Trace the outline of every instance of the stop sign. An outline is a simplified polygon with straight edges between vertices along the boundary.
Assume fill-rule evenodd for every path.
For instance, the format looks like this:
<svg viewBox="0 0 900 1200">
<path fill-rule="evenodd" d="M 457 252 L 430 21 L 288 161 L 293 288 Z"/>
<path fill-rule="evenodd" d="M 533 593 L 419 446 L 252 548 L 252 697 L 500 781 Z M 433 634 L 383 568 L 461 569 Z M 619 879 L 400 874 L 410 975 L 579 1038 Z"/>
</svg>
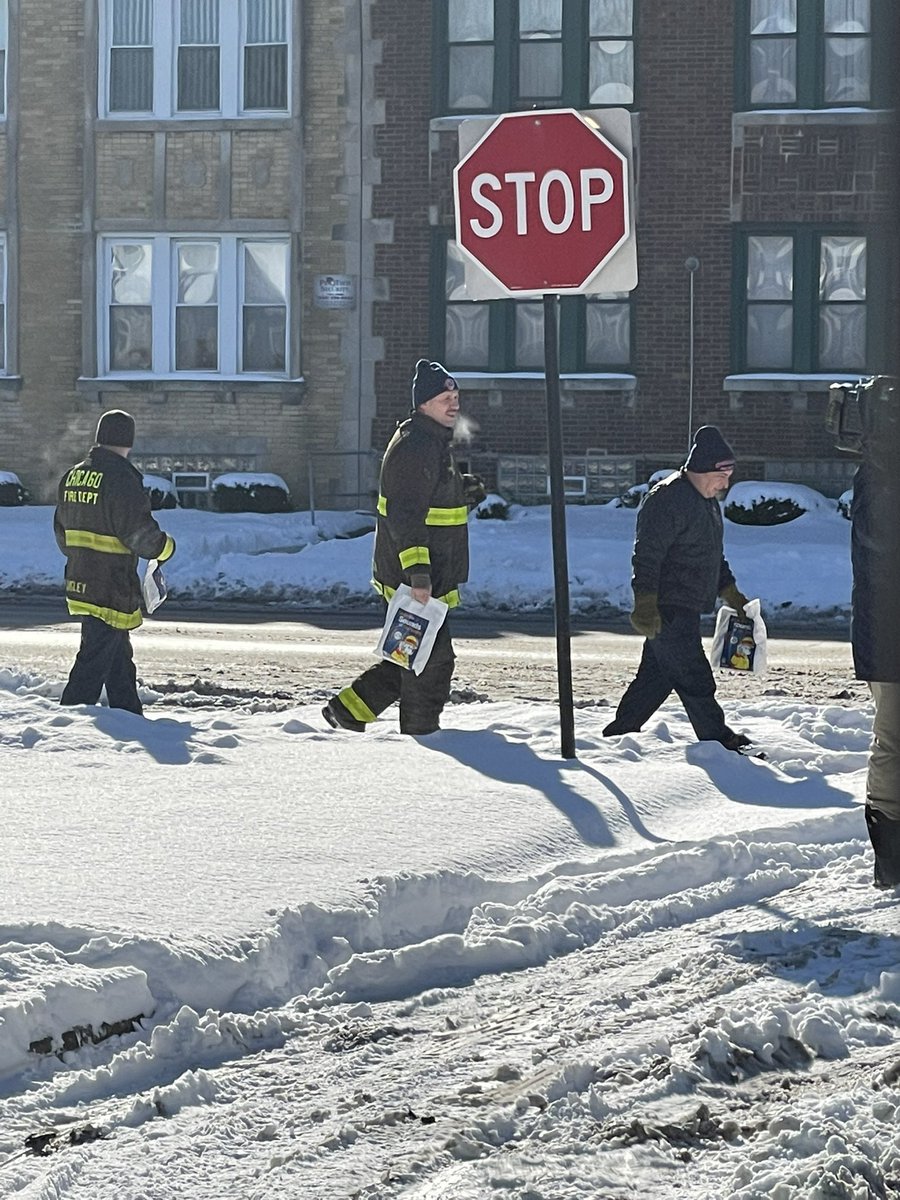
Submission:
<svg viewBox="0 0 900 1200">
<path fill-rule="evenodd" d="M 571 108 L 501 115 L 453 170 L 457 241 L 462 250 L 509 292 L 583 292 L 592 278 L 630 236 L 627 158 L 601 134 L 596 125 Z"/>
</svg>

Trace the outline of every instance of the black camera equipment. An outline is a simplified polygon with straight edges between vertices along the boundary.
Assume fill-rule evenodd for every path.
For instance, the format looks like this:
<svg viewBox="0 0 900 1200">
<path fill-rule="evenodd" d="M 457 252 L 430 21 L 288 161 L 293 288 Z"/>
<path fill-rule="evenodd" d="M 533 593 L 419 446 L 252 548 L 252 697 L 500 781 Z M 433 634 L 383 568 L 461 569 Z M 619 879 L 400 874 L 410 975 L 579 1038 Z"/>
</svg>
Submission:
<svg viewBox="0 0 900 1200">
<path fill-rule="evenodd" d="M 884 439 L 887 443 L 896 442 L 900 413 L 898 409 L 897 378 L 887 375 L 877 375 L 852 383 L 835 383 L 830 386 L 825 419 L 826 430 L 835 438 L 835 448 L 861 457 L 865 448 L 877 447 Z"/>
</svg>

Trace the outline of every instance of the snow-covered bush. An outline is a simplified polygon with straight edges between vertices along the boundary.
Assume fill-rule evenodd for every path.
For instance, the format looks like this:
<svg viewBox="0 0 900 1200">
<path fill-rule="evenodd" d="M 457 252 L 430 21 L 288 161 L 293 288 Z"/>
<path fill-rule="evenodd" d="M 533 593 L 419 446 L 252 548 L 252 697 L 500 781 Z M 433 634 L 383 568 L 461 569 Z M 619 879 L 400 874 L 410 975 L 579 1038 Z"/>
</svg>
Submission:
<svg viewBox="0 0 900 1200">
<path fill-rule="evenodd" d="M 177 492 L 172 481 L 164 477 L 144 473 L 143 480 L 144 490 L 148 493 L 152 510 L 169 509 L 176 508 L 178 504 Z"/>
<path fill-rule="evenodd" d="M 12 507 L 26 504 L 29 498 L 29 494 L 14 473 L 0 470 L 0 506 Z"/>
<path fill-rule="evenodd" d="M 248 472 L 233 472 L 216 477 L 212 486 L 214 506 L 219 512 L 228 513 L 244 512 L 273 513 L 290 511 L 290 494 L 286 482 L 277 474 Z"/>
<path fill-rule="evenodd" d="M 671 469 L 662 469 L 652 473 L 647 483 L 638 484 L 633 486 L 613 501 L 615 507 L 637 508 L 649 490 L 660 480 L 666 478 L 673 473 Z"/>
<path fill-rule="evenodd" d="M 507 520 L 509 513 L 509 504 L 501 495 L 494 493 L 490 493 L 474 508 L 474 513 L 477 519 L 484 519 Z"/>
<path fill-rule="evenodd" d="M 811 511 L 834 511 L 834 503 L 815 490 L 804 485 L 790 483 L 747 481 L 732 486 L 724 505 L 724 515 L 734 523 L 746 525 L 770 526 L 789 522 Z"/>
<path fill-rule="evenodd" d="M 851 519 L 851 509 L 853 497 L 853 488 L 851 487 L 842 493 L 837 502 L 837 508 L 839 513 L 846 519 Z"/>
</svg>

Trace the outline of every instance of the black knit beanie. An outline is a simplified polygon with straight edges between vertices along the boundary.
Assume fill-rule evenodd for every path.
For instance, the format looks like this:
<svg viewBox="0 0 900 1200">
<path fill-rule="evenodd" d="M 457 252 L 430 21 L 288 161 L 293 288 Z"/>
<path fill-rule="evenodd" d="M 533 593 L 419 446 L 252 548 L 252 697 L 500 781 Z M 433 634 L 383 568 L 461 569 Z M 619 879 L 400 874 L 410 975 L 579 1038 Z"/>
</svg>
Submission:
<svg viewBox="0 0 900 1200">
<path fill-rule="evenodd" d="M 96 430 L 95 443 L 99 445 L 128 448 L 133 447 L 135 435 L 135 422 L 133 416 L 122 410 L 109 410 L 100 417 Z"/>
<path fill-rule="evenodd" d="M 735 457 L 733 451 L 715 426 L 707 425 L 698 429 L 694 437 L 694 441 L 684 466 L 689 471 L 697 473 L 709 473 L 735 465 Z"/>
<path fill-rule="evenodd" d="M 458 383 L 440 363 L 422 358 L 416 364 L 412 385 L 412 406 L 414 410 L 424 403 L 446 391 L 458 389 Z"/>
</svg>

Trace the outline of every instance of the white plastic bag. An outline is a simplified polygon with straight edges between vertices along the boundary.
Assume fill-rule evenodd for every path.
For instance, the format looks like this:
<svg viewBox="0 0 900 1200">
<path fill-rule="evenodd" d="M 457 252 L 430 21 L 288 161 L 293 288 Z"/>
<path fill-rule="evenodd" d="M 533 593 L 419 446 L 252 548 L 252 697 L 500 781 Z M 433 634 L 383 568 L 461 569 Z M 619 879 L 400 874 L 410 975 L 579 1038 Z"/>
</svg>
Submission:
<svg viewBox="0 0 900 1200">
<path fill-rule="evenodd" d="M 148 561 L 142 581 L 142 593 L 145 609 L 148 615 L 153 613 L 164 601 L 167 595 L 167 586 L 158 559 Z"/>
<path fill-rule="evenodd" d="M 374 652 L 378 656 L 418 675 L 424 670 L 433 647 L 435 638 L 449 610 L 447 604 L 433 597 L 425 604 L 416 601 L 409 586 L 401 584 L 390 600 L 385 621 L 378 644 Z"/>
<path fill-rule="evenodd" d="M 723 603 L 718 611 L 715 628 L 709 654 L 709 660 L 713 668 L 758 674 L 763 674 L 767 665 L 767 631 L 761 612 L 760 600 L 754 598 L 744 606 L 745 618 L 740 618 L 735 609 Z"/>
</svg>

